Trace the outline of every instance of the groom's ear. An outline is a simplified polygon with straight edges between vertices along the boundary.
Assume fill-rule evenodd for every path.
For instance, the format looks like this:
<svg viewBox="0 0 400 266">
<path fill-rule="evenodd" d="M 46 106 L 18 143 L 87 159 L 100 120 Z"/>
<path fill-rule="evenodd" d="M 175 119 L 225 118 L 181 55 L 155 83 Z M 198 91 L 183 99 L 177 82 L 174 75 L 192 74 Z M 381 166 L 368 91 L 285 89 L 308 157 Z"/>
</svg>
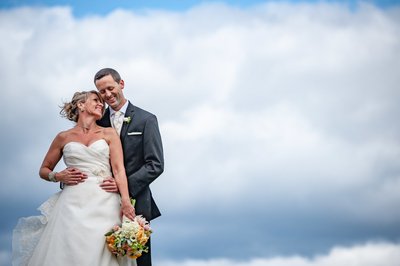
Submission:
<svg viewBox="0 0 400 266">
<path fill-rule="evenodd" d="M 119 84 L 121 87 L 121 89 L 124 89 L 124 80 L 121 79 L 119 83 Z"/>
</svg>

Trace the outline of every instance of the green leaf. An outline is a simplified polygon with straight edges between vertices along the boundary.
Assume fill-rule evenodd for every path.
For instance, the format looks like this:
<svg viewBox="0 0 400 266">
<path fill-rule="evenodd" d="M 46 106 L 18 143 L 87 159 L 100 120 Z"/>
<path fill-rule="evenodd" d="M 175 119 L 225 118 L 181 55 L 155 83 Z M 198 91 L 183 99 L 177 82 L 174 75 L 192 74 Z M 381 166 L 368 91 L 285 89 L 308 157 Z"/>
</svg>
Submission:
<svg viewBox="0 0 400 266">
<path fill-rule="evenodd" d="M 132 198 L 130 199 L 132 206 L 135 206 L 136 200 Z"/>
</svg>

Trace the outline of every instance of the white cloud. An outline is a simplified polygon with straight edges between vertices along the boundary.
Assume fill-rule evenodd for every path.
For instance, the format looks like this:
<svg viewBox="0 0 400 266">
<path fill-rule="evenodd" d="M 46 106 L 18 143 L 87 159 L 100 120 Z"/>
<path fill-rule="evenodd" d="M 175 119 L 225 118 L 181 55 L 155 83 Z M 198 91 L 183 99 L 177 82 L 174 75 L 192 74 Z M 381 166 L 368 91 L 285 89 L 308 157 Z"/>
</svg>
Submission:
<svg viewBox="0 0 400 266">
<path fill-rule="evenodd" d="M 202 260 L 198 259 L 178 260 L 156 260 L 154 263 L 161 266 L 336 266 L 340 265 L 357 266 L 397 266 L 400 259 L 400 244 L 380 242 L 371 242 L 365 244 L 348 247 L 334 247 L 328 254 L 320 255 L 310 258 L 300 256 L 274 257 L 268 258 L 236 259 L 221 258 Z M 0 265 L 6 265 L 10 262 L 11 254 L 3 250 L 0 254 Z"/>
<path fill-rule="evenodd" d="M 2 83 L 4 113 L 13 113 L 0 118 L 5 129 L 0 136 L 3 153 L 0 165 L 9 181 L 1 186 L 0 191 L 3 199 L 33 203 L 43 200 L 58 187 L 43 183 L 37 176 L 38 168 L 52 138 L 71 124 L 58 117 L 58 104 L 71 97 L 74 91 L 94 88 L 92 78 L 99 68 L 109 66 L 118 69 L 125 81 L 125 94 L 136 104 L 157 114 L 165 146 L 166 172 L 153 184 L 153 192 L 164 214 L 159 223 L 159 253 L 185 258 L 196 255 L 195 249 L 203 245 L 208 229 L 224 231 L 220 240 L 227 248 L 221 253 L 210 250 L 208 257 L 238 257 L 241 246 L 233 241 L 229 230 L 247 226 L 244 216 L 253 218 L 256 225 L 249 228 L 250 242 L 242 252 L 245 259 L 288 252 L 311 253 L 330 248 L 334 245 L 368 239 L 398 237 L 400 173 L 399 116 L 400 23 L 398 7 L 384 10 L 363 3 L 353 11 L 341 4 L 295 4 L 267 3 L 253 8 L 241 9 L 219 4 L 205 4 L 184 12 L 151 11 L 140 13 L 124 10 L 117 10 L 105 17 L 93 16 L 75 19 L 68 8 L 25 8 L 0 11 L 0 33 L 6 41 L 0 43 L 0 76 Z M 168 225 L 179 229 L 179 237 L 170 245 Z M 193 244 L 193 235 L 200 231 L 200 240 Z M 300 257 L 291 259 L 311 263 L 316 263 Z M 308 245 L 297 246 L 293 239 Z M 22 188 L 31 187 L 29 194 Z M 185 252 L 173 249 L 186 248 Z M 10 210 L 5 204 L 1 209 Z"/>
<path fill-rule="evenodd" d="M 325 255 L 317 256 L 311 259 L 299 256 L 280 257 L 268 258 L 260 258 L 248 260 L 217 259 L 203 260 L 168 261 L 162 261 L 156 262 L 161 266 L 336 266 L 340 265 L 357 266 L 397 266 L 400 260 L 400 245 L 387 243 L 368 243 L 368 244 L 350 247 L 337 247 L 332 249 L 329 254 Z"/>
</svg>

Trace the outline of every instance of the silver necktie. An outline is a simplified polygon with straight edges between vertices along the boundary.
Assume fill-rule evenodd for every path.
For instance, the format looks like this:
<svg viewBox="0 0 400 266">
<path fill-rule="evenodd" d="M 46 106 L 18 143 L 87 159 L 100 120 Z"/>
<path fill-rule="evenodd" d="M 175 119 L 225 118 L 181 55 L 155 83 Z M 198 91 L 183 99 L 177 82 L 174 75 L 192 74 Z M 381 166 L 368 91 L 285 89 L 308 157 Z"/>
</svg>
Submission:
<svg viewBox="0 0 400 266">
<path fill-rule="evenodd" d="M 123 116 L 122 118 L 123 113 L 120 111 L 116 111 L 114 114 L 113 121 L 113 126 L 117 132 L 119 136 L 120 134 L 120 133 L 122 126 Z"/>
</svg>

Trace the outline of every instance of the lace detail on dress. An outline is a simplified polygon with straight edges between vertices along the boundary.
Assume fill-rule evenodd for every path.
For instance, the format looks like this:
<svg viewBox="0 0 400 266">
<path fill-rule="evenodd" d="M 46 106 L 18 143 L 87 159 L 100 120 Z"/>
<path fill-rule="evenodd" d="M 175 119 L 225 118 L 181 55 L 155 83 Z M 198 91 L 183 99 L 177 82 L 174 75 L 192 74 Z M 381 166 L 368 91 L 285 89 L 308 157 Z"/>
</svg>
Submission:
<svg viewBox="0 0 400 266">
<path fill-rule="evenodd" d="M 18 266 L 27 265 L 35 247 L 36 247 L 53 209 L 59 197 L 61 192 L 58 192 L 52 196 L 38 208 L 42 215 L 36 216 L 27 217 L 19 219 L 18 223 L 13 231 L 12 248 L 12 266 Z"/>
<path fill-rule="evenodd" d="M 53 195 L 46 201 L 41 205 L 40 205 L 38 209 L 41 213 L 42 215 L 41 217 L 43 218 L 42 221 L 43 224 L 47 223 L 48 219 L 49 218 L 54 207 L 61 193 L 61 191 Z"/>
</svg>

